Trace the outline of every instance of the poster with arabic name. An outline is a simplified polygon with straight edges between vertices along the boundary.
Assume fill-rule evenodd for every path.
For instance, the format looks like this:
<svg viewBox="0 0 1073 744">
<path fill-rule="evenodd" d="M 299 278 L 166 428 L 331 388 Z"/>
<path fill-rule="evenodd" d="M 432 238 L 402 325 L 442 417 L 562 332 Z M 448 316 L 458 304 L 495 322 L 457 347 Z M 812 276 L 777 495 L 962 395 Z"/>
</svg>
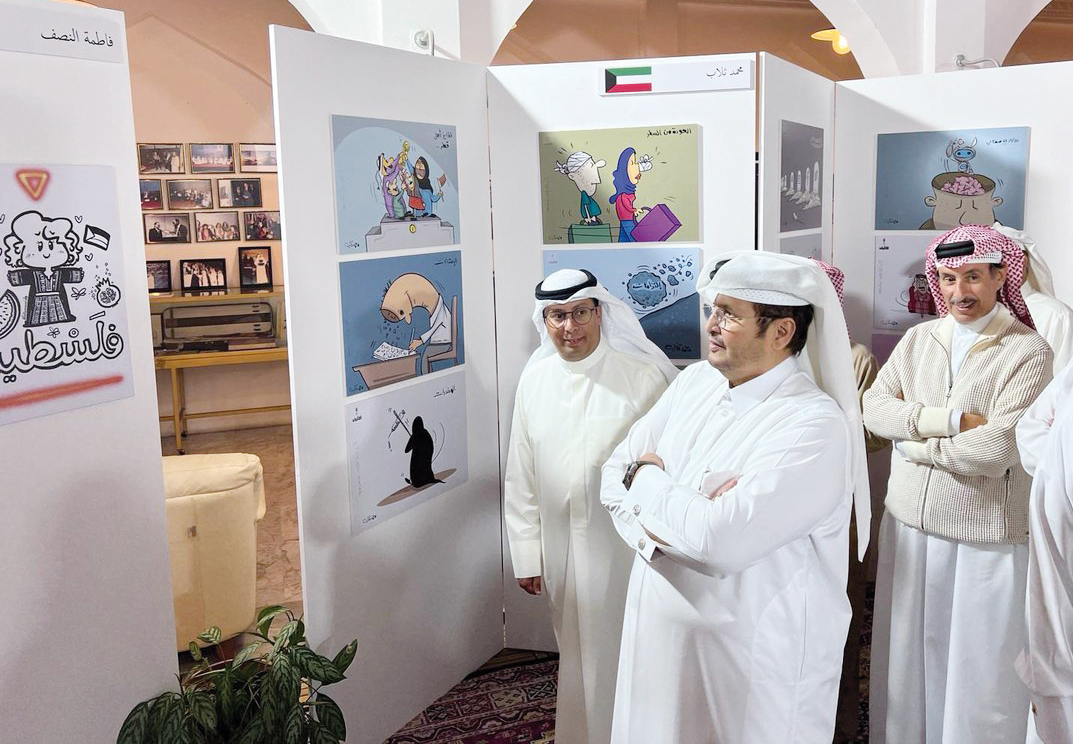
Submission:
<svg viewBox="0 0 1073 744">
<path fill-rule="evenodd" d="M 124 261 L 118 214 L 115 169 L 104 165 L 0 165 L 0 255 L 4 261 L 0 275 L 0 425 L 132 396 L 133 392 L 126 309 L 121 282 Z"/>
</svg>

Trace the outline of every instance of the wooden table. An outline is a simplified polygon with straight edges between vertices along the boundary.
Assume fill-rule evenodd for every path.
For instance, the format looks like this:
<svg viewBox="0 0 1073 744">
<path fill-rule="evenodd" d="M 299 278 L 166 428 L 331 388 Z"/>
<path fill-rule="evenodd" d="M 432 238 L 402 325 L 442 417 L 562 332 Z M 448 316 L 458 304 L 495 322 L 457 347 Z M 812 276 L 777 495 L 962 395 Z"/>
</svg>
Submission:
<svg viewBox="0 0 1073 744">
<path fill-rule="evenodd" d="M 211 352 L 161 353 L 155 357 L 155 368 L 170 371 L 172 390 L 172 415 L 160 416 L 161 421 L 172 420 L 176 442 L 176 448 L 179 454 L 185 454 L 183 438 L 187 436 L 186 423 L 188 419 L 290 410 L 290 404 L 188 413 L 186 407 L 184 370 L 190 368 L 262 363 L 288 360 L 288 351 L 286 346 L 272 348 L 247 350 Z"/>
</svg>

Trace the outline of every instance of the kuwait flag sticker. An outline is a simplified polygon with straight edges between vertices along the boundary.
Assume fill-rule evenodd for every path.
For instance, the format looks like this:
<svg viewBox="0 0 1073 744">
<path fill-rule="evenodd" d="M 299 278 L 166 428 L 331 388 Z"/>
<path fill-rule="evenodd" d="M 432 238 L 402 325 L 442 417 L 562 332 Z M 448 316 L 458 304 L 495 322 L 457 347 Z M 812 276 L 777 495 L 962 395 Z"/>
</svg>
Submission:
<svg viewBox="0 0 1073 744">
<path fill-rule="evenodd" d="M 605 68 L 605 94 L 652 92 L 652 66 L 647 66 L 636 67 Z"/>
</svg>

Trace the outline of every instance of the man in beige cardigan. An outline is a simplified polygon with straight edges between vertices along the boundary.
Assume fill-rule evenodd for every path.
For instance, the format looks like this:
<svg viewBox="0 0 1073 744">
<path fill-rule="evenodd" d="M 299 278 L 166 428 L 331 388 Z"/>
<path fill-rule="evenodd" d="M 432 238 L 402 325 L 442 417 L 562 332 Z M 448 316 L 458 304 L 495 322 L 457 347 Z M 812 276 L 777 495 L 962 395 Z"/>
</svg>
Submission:
<svg viewBox="0 0 1073 744">
<path fill-rule="evenodd" d="M 926 274 L 941 317 L 912 328 L 903 337 L 864 398 L 864 422 L 873 433 L 895 441 L 880 539 L 872 654 L 870 735 L 872 743 L 960 742 L 1006 744 L 1025 740 L 1028 693 L 1013 667 L 1023 643 L 1027 562 L 1027 512 L 1030 480 L 1019 462 L 1015 433 L 1016 422 L 1051 378 L 1052 351 L 1035 331 L 1020 291 L 1024 268 L 1023 252 L 1012 240 L 988 227 L 968 224 L 945 233 L 927 247 Z"/>
</svg>

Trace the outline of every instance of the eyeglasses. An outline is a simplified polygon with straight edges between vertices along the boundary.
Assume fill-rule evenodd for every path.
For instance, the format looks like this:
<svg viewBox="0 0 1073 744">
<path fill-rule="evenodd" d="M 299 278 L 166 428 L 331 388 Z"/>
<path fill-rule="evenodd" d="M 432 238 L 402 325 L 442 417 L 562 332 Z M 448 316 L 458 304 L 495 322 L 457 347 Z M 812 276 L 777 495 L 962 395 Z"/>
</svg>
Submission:
<svg viewBox="0 0 1073 744">
<path fill-rule="evenodd" d="M 590 322 L 594 315 L 597 306 L 584 306 L 575 308 L 571 311 L 567 312 L 556 310 L 545 312 L 543 316 L 546 324 L 554 328 L 562 328 L 565 324 L 568 318 L 572 318 L 575 324 L 580 325 L 584 325 Z"/>
<path fill-rule="evenodd" d="M 721 308 L 704 304 L 704 314 L 706 319 L 710 319 L 714 315 L 716 325 L 725 331 L 730 326 L 741 326 L 744 320 L 756 318 L 760 316 L 738 316 Z"/>
</svg>

